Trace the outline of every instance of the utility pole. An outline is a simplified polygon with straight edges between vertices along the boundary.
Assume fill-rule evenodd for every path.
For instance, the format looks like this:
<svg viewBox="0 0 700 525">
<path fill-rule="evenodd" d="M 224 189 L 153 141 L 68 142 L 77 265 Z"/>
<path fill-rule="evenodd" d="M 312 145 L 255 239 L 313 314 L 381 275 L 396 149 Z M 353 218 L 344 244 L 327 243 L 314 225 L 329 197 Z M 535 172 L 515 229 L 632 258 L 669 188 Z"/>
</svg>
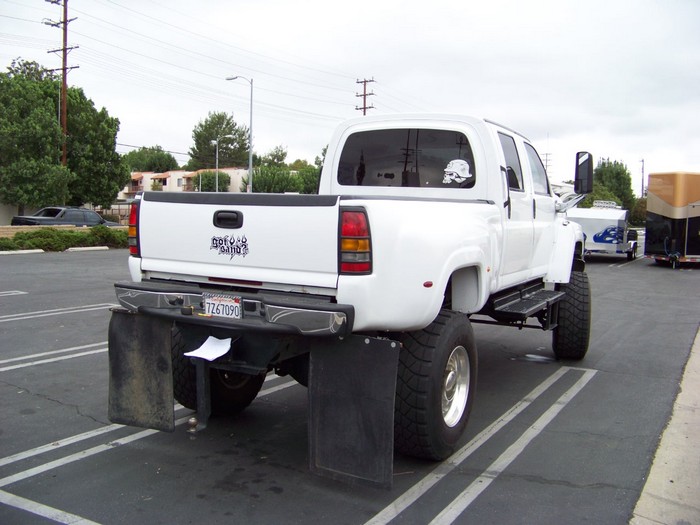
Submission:
<svg viewBox="0 0 700 525">
<path fill-rule="evenodd" d="M 545 169 L 545 171 L 549 171 L 550 162 L 549 162 L 551 154 L 552 153 L 544 153 L 542 154 L 543 158 L 543 161 Z"/>
<path fill-rule="evenodd" d="M 362 110 L 363 116 L 366 115 L 366 109 L 374 109 L 373 105 L 367 107 L 367 96 L 374 96 L 373 92 L 367 93 L 367 84 L 375 82 L 373 78 L 371 79 L 357 80 L 356 83 L 359 84 L 363 84 L 363 94 L 356 94 L 356 97 L 362 97 L 363 103 L 361 107 L 356 106 L 355 110 Z"/>
<path fill-rule="evenodd" d="M 67 67 L 67 55 L 70 50 L 77 48 L 78 46 L 68 47 L 68 24 L 77 18 L 68 19 L 68 0 L 62 0 L 63 14 L 63 18 L 58 23 L 50 20 L 44 20 L 44 24 L 54 27 L 62 27 L 63 39 L 63 44 L 62 48 L 47 51 L 50 53 L 55 53 L 60 51 L 62 55 L 62 79 L 60 101 L 60 122 L 62 130 L 62 156 L 61 160 L 62 166 L 67 166 L 67 74 L 69 70 L 77 68 L 78 66 Z M 45 0 L 49 3 L 55 5 L 61 5 L 61 0 Z M 50 71 L 57 71 L 55 69 Z"/>
<path fill-rule="evenodd" d="M 644 159 L 640 159 L 641 165 L 642 182 L 641 189 L 641 197 L 643 198 L 645 195 L 645 184 L 644 165 Z"/>
</svg>

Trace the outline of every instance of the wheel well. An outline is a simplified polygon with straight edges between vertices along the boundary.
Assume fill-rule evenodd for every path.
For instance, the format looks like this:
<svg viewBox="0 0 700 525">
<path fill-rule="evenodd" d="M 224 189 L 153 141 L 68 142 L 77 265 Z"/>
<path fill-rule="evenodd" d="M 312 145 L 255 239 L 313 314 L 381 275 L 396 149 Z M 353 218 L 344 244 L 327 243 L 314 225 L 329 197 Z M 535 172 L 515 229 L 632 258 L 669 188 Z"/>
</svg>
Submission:
<svg viewBox="0 0 700 525">
<path fill-rule="evenodd" d="M 459 312 L 470 313 L 478 310 L 479 300 L 481 293 L 479 274 L 478 268 L 474 266 L 456 269 L 450 277 L 446 287 L 443 307 Z"/>
<path fill-rule="evenodd" d="M 584 246 L 582 242 L 577 242 L 575 246 L 573 262 L 572 263 L 572 270 L 577 271 L 584 271 L 585 269 L 584 250 Z"/>
</svg>

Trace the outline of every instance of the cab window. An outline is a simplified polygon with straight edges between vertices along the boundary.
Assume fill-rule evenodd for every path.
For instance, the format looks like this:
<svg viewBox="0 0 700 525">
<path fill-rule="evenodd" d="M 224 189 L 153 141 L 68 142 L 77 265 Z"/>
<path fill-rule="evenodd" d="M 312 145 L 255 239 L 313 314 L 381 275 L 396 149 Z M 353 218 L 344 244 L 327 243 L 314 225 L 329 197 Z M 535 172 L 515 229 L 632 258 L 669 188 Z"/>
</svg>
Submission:
<svg viewBox="0 0 700 525">
<path fill-rule="evenodd" d="M 545 168 L 539 156 L 534 147 L 527 143 L 524 143 L 532 173 L 534 192 L 540 194 L 550 194 L 550 188 Z"/>
<path fill-rule="evenodd" d="M 499 139 L 502 147 L 506 164 L 506 171 L 509 187 L 511 190 L 520 191 L 524 190 L 521 165 L 514 138 L 501 132 L 498 132 Z"/>
<path fill-rule="evenodd" d="M 344 144 L 339 163 L 337 178 L 339 184 L 349 186 L 378 186 L 467 189 L 474 187 L 477 177 L 472 149 L 466 136 L 462 132 L 424 128 L 410 128 L 363 131 L 350 135 Z"/>
</svg>

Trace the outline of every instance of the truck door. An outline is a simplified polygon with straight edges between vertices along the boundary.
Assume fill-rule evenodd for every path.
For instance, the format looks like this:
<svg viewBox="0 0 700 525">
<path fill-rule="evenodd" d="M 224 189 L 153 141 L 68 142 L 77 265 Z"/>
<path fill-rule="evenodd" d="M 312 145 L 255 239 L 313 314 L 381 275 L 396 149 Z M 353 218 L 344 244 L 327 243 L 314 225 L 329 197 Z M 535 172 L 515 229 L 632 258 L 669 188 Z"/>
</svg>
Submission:
<svg viewBox="0 0 700 525">
<path fill-rule="evenodd" d="M 533 225 L 534 243 L 532 271 L 534 275 L 544 275 L 547 271 L 554 238 L 554 224 L 556 216 L 554 197 L 552 197 L 549 183 L 545 169 L 537 152 L 530 144 L 524 143 L 525 149 L 529 164 L 533 185 Z"/>
<path fill-rule="evenodd" d="M 530 188 L 526 187 L 521 163 L 514 137 L 504 132 L 499 131 L 498 135 L 504 155 L 506 177 L 507 177 L 510 196 L 510 205 L 506 212 L 504 223 L 504 239 L 503 260 L 501 261 L 502 275 L 505 278 L 503 284 L 506 285 L 512 280 L 516 281 L 525 277 L 524 273 L 529 273 L 533 252 L 533 199 Z"/>
</svg>

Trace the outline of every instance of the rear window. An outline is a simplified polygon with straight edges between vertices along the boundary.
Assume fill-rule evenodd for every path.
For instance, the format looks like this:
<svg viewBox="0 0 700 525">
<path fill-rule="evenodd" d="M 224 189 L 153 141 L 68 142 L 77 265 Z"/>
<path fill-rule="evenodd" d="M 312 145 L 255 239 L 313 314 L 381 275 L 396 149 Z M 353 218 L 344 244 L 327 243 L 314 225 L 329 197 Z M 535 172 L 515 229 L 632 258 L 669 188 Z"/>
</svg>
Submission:
<svg viewBox="0 0 700 525">
<path fill-rule="evenodd" d="M 359 132 L 349 136 L 343 148 L 337 174 L 339 184 L 349 186 L 383 186 L 406 187 L 456 188 L 472 188 L 476 180 L 472 150 L 466 136 L 461 132 L 431 129 L 390 129 Z"/>
</svg>

